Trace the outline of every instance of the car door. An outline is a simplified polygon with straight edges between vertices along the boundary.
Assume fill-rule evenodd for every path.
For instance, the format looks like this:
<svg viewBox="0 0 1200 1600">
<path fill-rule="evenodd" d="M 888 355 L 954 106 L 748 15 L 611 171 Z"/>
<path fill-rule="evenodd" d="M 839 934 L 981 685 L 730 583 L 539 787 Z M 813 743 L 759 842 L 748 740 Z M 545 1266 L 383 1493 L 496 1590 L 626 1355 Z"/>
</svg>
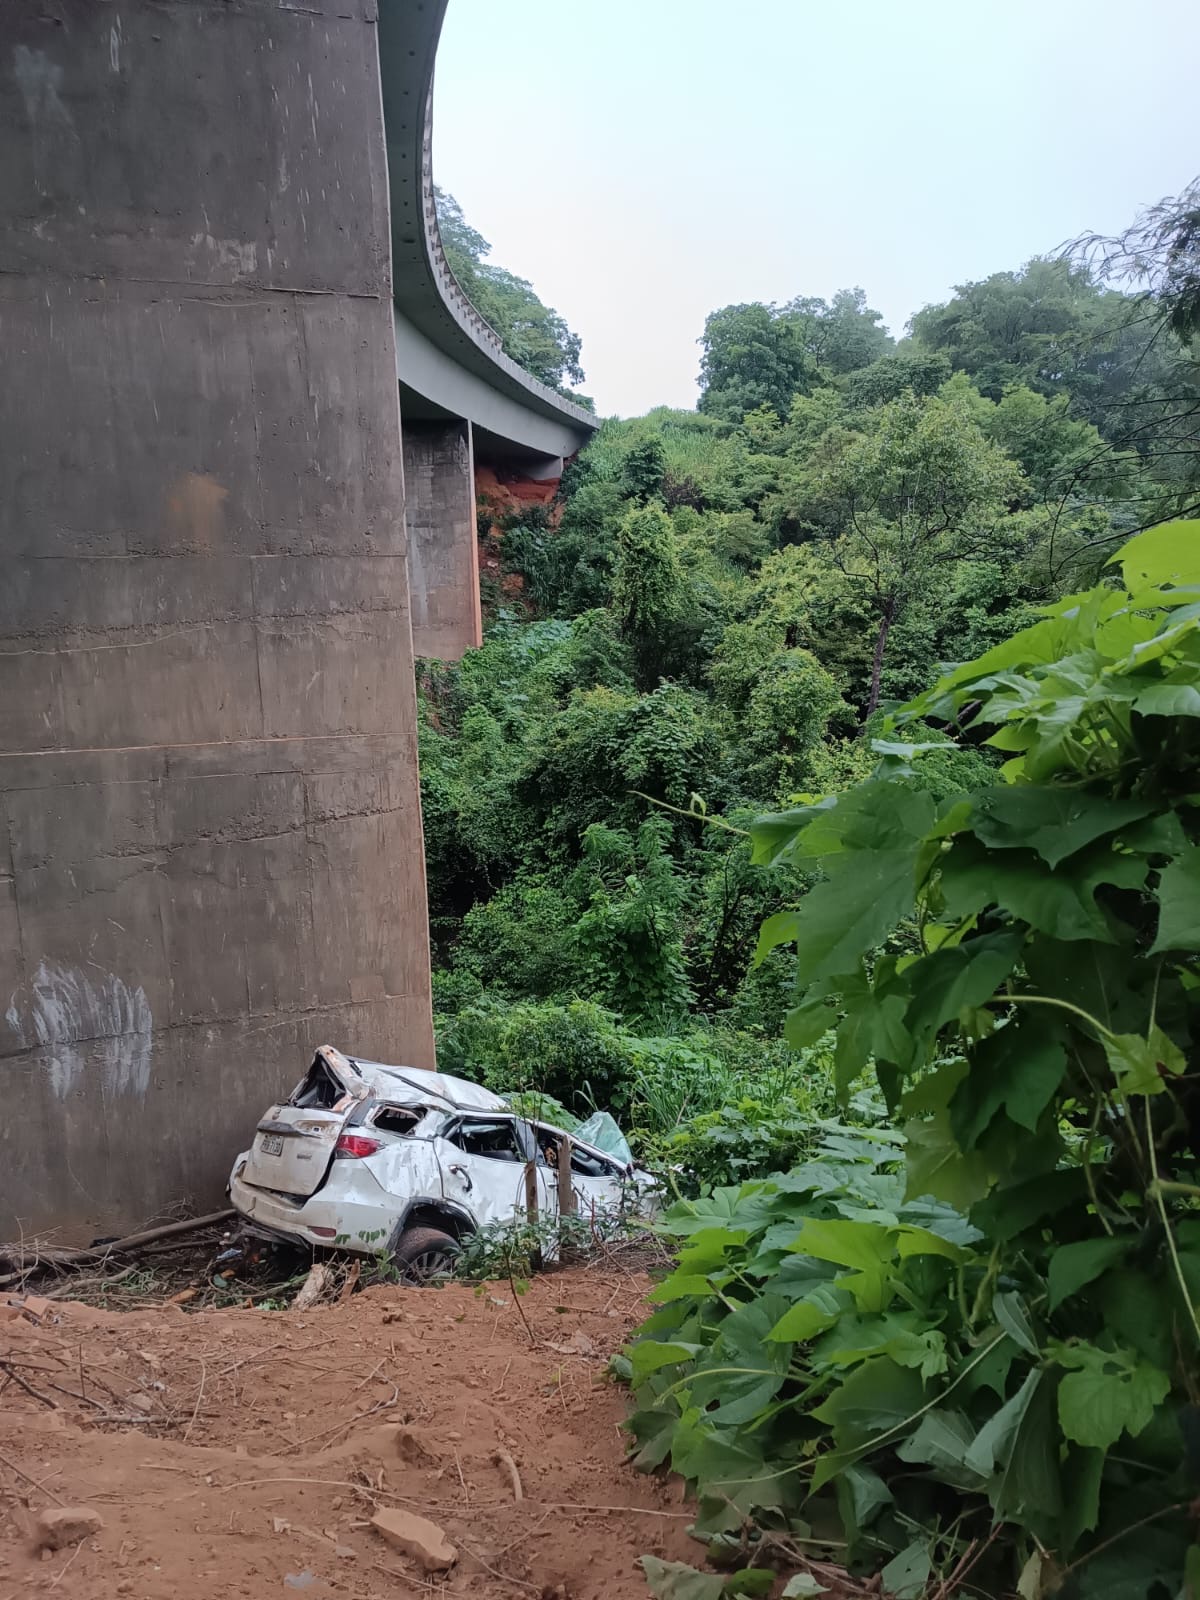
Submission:
<svg viewBox="0 0 1200 1600">
<path fill-rule="evenodd" d="M 509 1221 L 526 1211 L 526 1147 L 517 1119 L 508 1114 L 464 1114 L 454 1119 L 434 1142 L 442 1176 L 443 1196 L 468 1210 L 479 1226 Z"/>
</svg>

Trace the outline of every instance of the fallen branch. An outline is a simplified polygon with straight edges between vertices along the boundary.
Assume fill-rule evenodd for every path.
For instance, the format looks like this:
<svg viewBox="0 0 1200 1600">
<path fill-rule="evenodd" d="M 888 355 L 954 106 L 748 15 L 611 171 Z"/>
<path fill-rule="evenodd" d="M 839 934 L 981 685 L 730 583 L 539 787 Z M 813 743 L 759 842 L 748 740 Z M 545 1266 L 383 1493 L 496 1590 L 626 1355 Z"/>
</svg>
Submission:
<svg viewBox="0 0 1200 1600">
<path fill-rule="evenodd" d="M 0 1278 L 0 1284 L 16 1281 L 35 1269 L 67 1266 L 88 1262 L 98 1262 L 158 1240 L 224 1223 L 235 1216 L 233 1209 L 225 1209 L 199 1217 L 173 1222 L 125 1236 L 101 1246 L 69 1251 L 61 1251 L 52 1249 L 38 1250 L 28 1266 L 24 1265 L 22 1246 L 0 1246 L 0 1253 L 4 1258 L 22 1263 L 16 1271 Z"/>
<path fill-rule="evenodd" d="M 51 1409 L 59 1409 L 58 1403 L 51 1397 L 43 1394 L 26 1381 L 16 1370 L 14 1366 L 5 1360 L 0 1360 L 0 1369 L 7 1373 L 10 1379 L 31 1396 Z"/>
<path fill-rule="evenodd" d="M 34 1478 L 25 1472 L 6 1456 L 0 1453 L 0 1463 L 6 1467 L 22 1480 L 46 1495 L 61 1507 L 65 1503 L 58 1494 L 47 1485 Z"/>
</svg>

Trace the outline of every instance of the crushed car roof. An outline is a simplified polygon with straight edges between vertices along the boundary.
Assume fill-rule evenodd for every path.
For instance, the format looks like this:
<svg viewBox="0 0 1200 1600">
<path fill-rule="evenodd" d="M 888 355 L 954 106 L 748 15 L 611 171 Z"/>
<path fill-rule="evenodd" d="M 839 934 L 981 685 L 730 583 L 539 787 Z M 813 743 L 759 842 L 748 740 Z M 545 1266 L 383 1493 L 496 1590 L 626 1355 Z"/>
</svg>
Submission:
<svg viewBox="0 0 1200 1600">
<path fill-rule="evenodd" d="M 403 1065 L 392 1065 L 364 1060 L 355 1056 L 347 1056 L 332 1046 L 323 1046 L 317 1051 L 343 1080 L 353 1082 L 355 1076 L 365 1083 L 371 1093 L 394 1104 L 406 1106 L 430 1106 L 452 1110 L 489 1111 L 507 1111 L 511 1109 L 502 1097 L 480 1086 L 449 1074 Z"/>
</svg>

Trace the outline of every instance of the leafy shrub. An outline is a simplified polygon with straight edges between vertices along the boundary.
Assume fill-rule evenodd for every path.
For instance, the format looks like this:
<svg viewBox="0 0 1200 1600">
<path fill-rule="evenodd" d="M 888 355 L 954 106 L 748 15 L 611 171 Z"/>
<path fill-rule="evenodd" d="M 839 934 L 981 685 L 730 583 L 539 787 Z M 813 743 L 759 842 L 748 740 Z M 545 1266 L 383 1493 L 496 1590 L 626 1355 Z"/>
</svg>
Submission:
<svg viewBox="0 0 1200 1600">
<path fill-rule="evenodd" d="M 754 1099 L 744 1099 L 692 1118 L 643 1149 L 643 1158 L 670 1174 L 684 1193 L 696 1193 L 703 1189 L 738 1184 L 749 1178 L 780 1172 L 795 1165 L 812 1141 L 814 1122 L 811 1112 L 789 1099 L 765 1104 Z"/>
<path fill-rule="evenodd" d="M 631 1039 L 620 1029 L 616 1015 L 593 1003 L 579 1000 L 562 1005 L 529 1003 L 509 1004 L 493 1001 L 460 1009 L 457 1015 L 438 1019 L 438 1060 L 443 1069 L 481 1083 L 500 1093 L 529 1089 L 553 1096 L 565 1106 L 586 1112 L 597 1107 L 620 1115 L 629 1103 L 634 1057 Z"/>
<path fill-rule="evenodd" d="M 1047 608 L 1037 623 L 946 678 L 906 713 L 947 722 L 1009 756 L 997 781 L 937 801 L 905 775 L 938 751 L 886 742 L 881 772 L 839 799 L 762 819 L 755 829 L 758 860 L 809 863 L 823 880 L 763 928 L 763 947 L 796 944 L 799 997 L 786 1029 L 797 1049 L 836 1029 L 835 1078 L 843 1096 L 869 1063 L 904 1130 L 903 1171 L 844 1142 L 787 1175 L 677 1206 L 667 1225 L 687 1243 L 630 1358 L 640 1409 L 633 1423 L 643 1466 L 669 1461 L 699 1489 L 699 1527 L 715 1537 L 752 1524 L 767 1545 L 798 1560 L 815 1526 L 837 1525 L 852 1563 L 882 1568 L 883 1589 L 915 1595 L 933 1575 L 988 1592 L 1095 1597 L 1179 1594 L 1199 1565 L 1191 1515 L 1200 1482 L 1194 1402 L 1200 1376 L 1200 1143 L 1193 1086 L 1200 1015 L 1200 523 L 1152 529 L 1120 552 L 1120 579 Z"/>
</svg>

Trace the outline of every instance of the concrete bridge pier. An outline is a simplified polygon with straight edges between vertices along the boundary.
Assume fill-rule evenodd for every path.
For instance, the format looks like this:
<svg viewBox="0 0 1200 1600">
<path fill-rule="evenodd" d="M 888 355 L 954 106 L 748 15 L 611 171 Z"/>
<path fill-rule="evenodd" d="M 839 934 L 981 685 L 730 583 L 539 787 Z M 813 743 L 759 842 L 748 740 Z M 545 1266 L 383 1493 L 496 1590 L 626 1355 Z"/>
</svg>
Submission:
<svg viewBox="0 0 1200 1600">
<path fill-rule="evenodd" d="M 472 431 L 469 420 L 408 424 L 403 435 L 405 502 L 414 656 L 453 661 L 482 642 Z"/>
<path fill-rule="evenodd" d="M 126 1231 L 183 1198 L 211 1208 L 264 1107 L 300 1077 L 315 1045 L 331 1040 L 377 1058 L 434 1064 L 389 250 L 388 174 L 379 93 L 375 0 L 311 0 L 305 5 L 4 0 L 0 68 L 0 786 L 0 1240 L 57 1227 L 63 1240 Z"/>
</svg>

